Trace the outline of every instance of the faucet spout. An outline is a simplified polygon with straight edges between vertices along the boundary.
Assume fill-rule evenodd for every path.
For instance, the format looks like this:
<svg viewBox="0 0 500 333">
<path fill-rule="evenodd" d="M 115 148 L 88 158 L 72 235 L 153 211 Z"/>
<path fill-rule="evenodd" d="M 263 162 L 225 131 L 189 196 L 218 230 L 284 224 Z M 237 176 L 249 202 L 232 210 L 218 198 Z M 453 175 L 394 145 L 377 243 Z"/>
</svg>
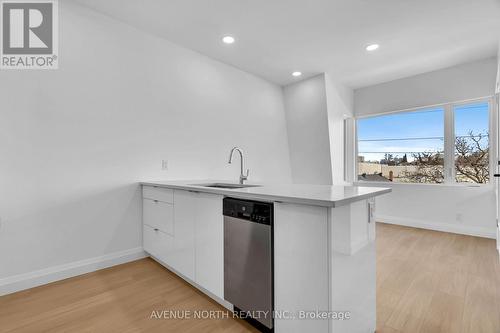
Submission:
<svg viewBox="0 0 500 333">
<path fill-rule="evenodd" d="M 243 152 L 239 147 L 235 147 L 231 149 L 231 150 L 228 163 L 231 165 L 234 152 L 236 151 L 239 153 L 240 157 L 240 172 L 239 183 L 241 184 L 245 183 L 243 182 L 248 179 L 249 171 L 249 169 L 246 170 L 246 174 L 244 171 L 244 161 Z"/>
</svg>

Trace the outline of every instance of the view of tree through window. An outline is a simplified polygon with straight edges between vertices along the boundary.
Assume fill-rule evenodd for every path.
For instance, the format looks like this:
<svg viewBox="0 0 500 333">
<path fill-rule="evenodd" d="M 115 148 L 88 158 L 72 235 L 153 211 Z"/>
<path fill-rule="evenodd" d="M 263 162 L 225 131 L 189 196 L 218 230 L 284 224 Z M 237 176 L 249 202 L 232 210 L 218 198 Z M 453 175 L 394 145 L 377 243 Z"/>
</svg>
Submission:
<svg viewBox="0 0 500 333">
<path fill-rule="evenodd" d="M 456 182 L 485 183 L 489 182 L 489 108 L 488 103 L 480 103 L 476 104 L 458 106 L 454 108 L 455 128 L 455 164 Z"/>
<path fill-rule="evenodd" d="M 373 117 L 358 119 L 357 123 L 358 153 L 357 160 L 358 180 L 409 183 L 444 183 L 446 178 L 445 170 L 453 170 L 453 165 L 445 166 L 445 156 L 454 156 L 455 163 L 454 170 L 456 182 L 485 183 L 489 182 L 489 106 L 487 102 L 450 107 L 445 111 L 445 106 L 409 112 L 397 113 Z M 445 112 L 452 112 L 455 120 L 455 137 L 445 138 Z M 445 152 L 445 142 L 454 142 L 455 152 Z"/>
</svg>

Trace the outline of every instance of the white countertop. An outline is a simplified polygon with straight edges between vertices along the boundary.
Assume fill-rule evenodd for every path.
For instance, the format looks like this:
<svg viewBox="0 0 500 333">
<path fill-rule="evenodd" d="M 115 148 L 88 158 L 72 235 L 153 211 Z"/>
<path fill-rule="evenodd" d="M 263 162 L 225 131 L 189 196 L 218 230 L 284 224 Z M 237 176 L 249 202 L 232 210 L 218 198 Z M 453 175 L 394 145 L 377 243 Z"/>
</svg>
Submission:
<svg viewBox="0 0 500 333">
<path fill-rule="evenodd" d="M 391 192 L 391 188 L 375 187 L 349 186 L 311 185 L 285 184 L 264 184 L 248 183 L 248 185 L 259 185 L 259 187 L 252 187 L 235 189 L 213 188 L 200 186 L 200 184 L 223 183 L 227 183 L 238 184 L 234 181 L 194 180 L 186 180 L 182 181 L 155 181 L 141 182 L 142 185 L 179 189 L 210 193 L 221 194 L 227 196 L 260 200 L 272 201 L 331 207 L 336 207 L 349 204 L 353 202 L 362 200 Z"/>
</svg>

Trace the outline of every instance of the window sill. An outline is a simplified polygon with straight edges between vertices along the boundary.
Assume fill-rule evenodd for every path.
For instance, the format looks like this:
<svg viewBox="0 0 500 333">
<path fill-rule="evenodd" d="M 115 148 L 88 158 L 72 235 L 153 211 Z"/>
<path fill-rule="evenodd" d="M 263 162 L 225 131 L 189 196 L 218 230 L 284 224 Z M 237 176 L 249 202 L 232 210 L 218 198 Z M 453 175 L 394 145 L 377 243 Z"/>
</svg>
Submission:
<svg viewBox="0 0 500 333">
<path fill-rule="evenodd" d="M 436 184 L 414 183 L 406 183 L 388 182 L 366 181 L 357 181 L 353 182 L 353 186 L 378 186 L 383 187 L 418 186 L 427 187 L 434 188 L 432 187 L 441 188 L 489 188 L 494 189 L 494 183 L 482 184 L 455 183 L 444 184 Z"/>
</svg>

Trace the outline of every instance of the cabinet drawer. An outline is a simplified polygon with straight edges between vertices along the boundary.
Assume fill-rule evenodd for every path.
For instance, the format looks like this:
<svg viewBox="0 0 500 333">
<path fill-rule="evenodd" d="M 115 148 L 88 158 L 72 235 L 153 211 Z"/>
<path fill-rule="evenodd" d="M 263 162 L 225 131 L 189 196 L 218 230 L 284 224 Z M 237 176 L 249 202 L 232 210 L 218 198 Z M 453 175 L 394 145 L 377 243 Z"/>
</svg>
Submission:
<svg viewBox="0 0 500 333">
<path fill-rule="evenodd" d="M 172 189 L 164 188 L 149 186 L 143 186 L 143 198 L 160 201 L 173 204 L 173 191 Z"/>
<path fill-rule="evenodd" d="M 169 265 L 171 264 L 171 258 L 173 250 L 173 237 L 149 226 L 145 225 L 143 227 L 143 246 L 144 250 L 153 256 L 160 260 Z"/>
<path fill-rule="evenodd" d="M 143 199 L 143 224 L 147 225 L 153 228 L 156 228 L 172 236 L 174 235 L 174 212 L 173 205 L 171 204 L 160 201 L 148 199 Z"/>
</svg>

